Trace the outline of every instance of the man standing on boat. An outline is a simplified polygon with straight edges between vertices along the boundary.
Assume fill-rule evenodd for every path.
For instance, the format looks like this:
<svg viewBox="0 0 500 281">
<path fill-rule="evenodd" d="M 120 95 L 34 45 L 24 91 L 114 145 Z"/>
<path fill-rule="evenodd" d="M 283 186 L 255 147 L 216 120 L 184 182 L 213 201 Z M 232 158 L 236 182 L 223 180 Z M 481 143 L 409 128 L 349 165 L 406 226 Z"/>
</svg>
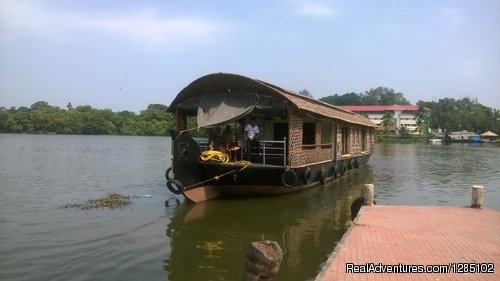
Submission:
<svg viewBox="0 0 500 281">
<path fill-rule="evenodd" d="M 248 161 L 250 158 L 250 154 L 252 147 L 256 147 L 257 149 L 257 154 L 260 155 L 259 151 L 260 145 L 258 138 L 259 130 L 259 129 L 255 122 L 255 117 L 250 118 L 250 124 L 246 124 L 248 125 L 244 128 L 246 139 L 247 155 Z"/>
</svg>

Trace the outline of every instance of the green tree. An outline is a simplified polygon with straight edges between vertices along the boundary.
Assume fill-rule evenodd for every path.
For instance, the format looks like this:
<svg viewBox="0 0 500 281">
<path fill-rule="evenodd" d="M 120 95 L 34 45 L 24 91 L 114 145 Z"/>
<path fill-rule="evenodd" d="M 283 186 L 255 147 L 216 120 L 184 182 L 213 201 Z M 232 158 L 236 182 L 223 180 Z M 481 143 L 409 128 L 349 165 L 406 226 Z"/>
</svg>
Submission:
<svg viewBox="0 0 500 281">
<path fill-rule="evenodd" d="M 456 100 L 452 98 L 439 99 L 437 102 L 429 102 L 419 101 L 419 105 L 425 106 L 431 110 L 430 120 L 431 127 L 435 129 L 440 128 L 448 132 L 463 130 L 473 131 L 479 133 L 490 130 L 496 132 L 500 132 L 500 111 L 490 108 L 478 103 L 477 99 L 464 98 L 460 100 Z"/>
<path fill-rule="evenodd" d="M 360 94 L 357 94 L 353 92 L 349 93 L 347 93 L 343 95 L 339 95 L 337 94 L 321 98 L 318 100 L 334 105 L 362 105 L 361 96 Z"/>
<path fill-rule="evenodd" d="M 401 125 L 398 129 L 397 132 L 398 130 L 398 135 L 402 138 L 408 138 L 410 136 L 410 132 L 406 126 L 405 125 Z"/>
<path fill-rule="evenodd" d="M 306 89 L 301 90 L 303 91 L 299 91 L 299 94 L 303 95 L 310 98 L 314 98 L 312 94 Z"/>
<path fill-rule="evenodd" d="M 409 105 L 410 103 L 404 96 L 401 92 L 395 92 L 392 88 L 382 87 L 373 88 L 363 94 L 357 94 L 353 92 L 348 93 L 341 95 L 336 94 L 321 98 L 319 100 L 335 105 L 395 105 Z"/>
<path fill-rule="evenodd" d="M 387 134 L 389 131 L 390 127 L 393 127 L 396 123 L 396 121 L 394 117 L 394 112 L 392 111 L 386 111 L 382 118 L 382 124 L 384 127 L 384 132 Z"/>
<path fill-rule="evenodd" d="M 383 87 L 379 87 L 374 89 L 370 89 L 370 91 L 366 91 L 364 95 L 361 98 L 362 104 L 365 105 L 409 105 L 410 103 L 403 95 L 403 94 L 399 92 L 395 92 L 392 88 Z"/>
<path fill-rule="evenodd" d="M 415 130 L 417 132 L 421 135 L 427 135 L 429 132 L 429 116 L 426 110 L 426 108 L 419 104 L 417 112 L 414 115 L 414 119 L 416 122 L 417 126 Z"/>
</svg>

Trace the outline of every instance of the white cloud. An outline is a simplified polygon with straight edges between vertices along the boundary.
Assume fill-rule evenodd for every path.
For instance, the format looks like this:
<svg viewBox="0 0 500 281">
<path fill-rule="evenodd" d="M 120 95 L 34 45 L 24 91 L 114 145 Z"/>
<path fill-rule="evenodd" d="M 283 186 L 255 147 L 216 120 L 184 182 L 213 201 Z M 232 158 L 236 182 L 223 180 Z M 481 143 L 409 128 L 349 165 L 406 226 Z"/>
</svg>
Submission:
<svg viewBox="0 0 500 281">
<path fill-rule="evenodd" d="M 146 8 L 130 14 L 93 14 L 71 11 L 61 11 L 49 10 L 32 3 L 16 1 L 7 1 L 3 0 L 0 9 L 0 24 L 5 28 L 9 26 L 22 27 L 41 33 L 87 31 L 105 33 L 113 35 L 123 36 L 136 41 L 149 44 L 158 44 L 170 46 L 179 46 L 186 43 L 210 40 L 229 26 L 223 22 L 200 18 L 179 16 L 175 17 L 160 17 L 155 9 Z"/>
<path fill-rule="evenodd" d="M 315 1 L 306 0 L 298 2 L 298 6 L 299 6 L 296 10 L 297 13 L 303 15 L 309 16 L 328 17 L 333 16 L 336 12 L 336 10 L 325 5 L 317 2 Z"/>
</svg>

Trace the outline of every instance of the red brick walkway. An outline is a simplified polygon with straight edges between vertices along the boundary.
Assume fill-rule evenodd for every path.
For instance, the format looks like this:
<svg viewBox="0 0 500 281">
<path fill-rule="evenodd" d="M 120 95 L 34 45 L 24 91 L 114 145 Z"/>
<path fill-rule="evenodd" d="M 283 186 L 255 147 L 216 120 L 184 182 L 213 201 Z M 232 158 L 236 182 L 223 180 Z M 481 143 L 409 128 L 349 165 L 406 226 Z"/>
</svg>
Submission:
<svg viewBox="0 0 500 281">
<path fill-rule="evenodd" d="M 488 209 L 474 209 L 463 207 L 405 206 L 374 205 L 369 207 L 363 207 L 357 217 L 356 224 L 349 229 L 315 280 L 500 280 L 500 212 Z M 364 265 L 368 263 L 387 265 L 447 265 L 451 263 L 491 263 L 480 265 L 482 269 L 489 269 L 493 266 L 494 273 L 347 273 L 346 264 L 353 263 L 352 270 L 372 269 L 370 264 L 364 268 L 356 265 Z M 461 269 L 464 265 L 456 265 Z"/>
</svg>

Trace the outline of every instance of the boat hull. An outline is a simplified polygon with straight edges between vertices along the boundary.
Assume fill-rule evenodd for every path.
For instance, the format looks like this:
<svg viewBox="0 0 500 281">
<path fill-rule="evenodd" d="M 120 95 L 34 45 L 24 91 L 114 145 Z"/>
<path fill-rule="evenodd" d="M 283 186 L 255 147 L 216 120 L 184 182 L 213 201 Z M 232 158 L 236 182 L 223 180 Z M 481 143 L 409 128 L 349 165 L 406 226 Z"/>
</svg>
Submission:
<svg viewBox="0 0 500 281">
<path fill-rule="evenodd" d="M 365 154 L 363 155 L 340 160 L 312 164 L 307 166 L 291 168 L 287 167 L 270 165 L 256 164 L 245 162 L 235 162 L 226 164 L 214 162 L 200 162 L 199 165 L 205 179 L 202 184 L 192 187 L 186 189 L 183 194 L 185 197 L 194 202 L 200 202 L 221 196 L 268 196 L 277 195 L 294 192 L 324 184 L 329 181 L 365 166 L 368 162 L 371 154 Z"/>
</svg>

